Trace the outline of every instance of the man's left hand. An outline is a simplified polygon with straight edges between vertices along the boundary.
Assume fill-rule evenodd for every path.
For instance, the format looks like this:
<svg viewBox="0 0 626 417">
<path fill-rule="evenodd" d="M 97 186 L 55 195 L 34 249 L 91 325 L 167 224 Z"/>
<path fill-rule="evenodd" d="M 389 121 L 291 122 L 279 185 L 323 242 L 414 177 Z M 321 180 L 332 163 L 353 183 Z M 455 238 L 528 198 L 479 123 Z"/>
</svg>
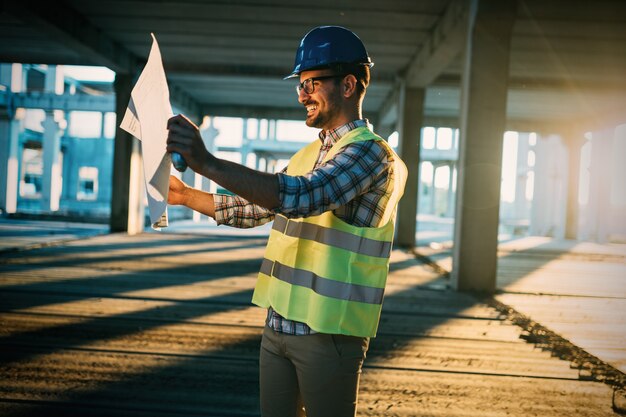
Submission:
<svg viewBox="0 0 626 417">
<path fill-rule="evenodd" d="M 215 157 L 208 152 L 205 146 L 198 127 L 184 115 L 180 114 L 169 119 L 167 125 L 168 132 L 167 143 L 167 152 L 177 152 L 182 156 L 189 167 L 194 171 L 202 174 L 206 166 Z"/>
</svg>

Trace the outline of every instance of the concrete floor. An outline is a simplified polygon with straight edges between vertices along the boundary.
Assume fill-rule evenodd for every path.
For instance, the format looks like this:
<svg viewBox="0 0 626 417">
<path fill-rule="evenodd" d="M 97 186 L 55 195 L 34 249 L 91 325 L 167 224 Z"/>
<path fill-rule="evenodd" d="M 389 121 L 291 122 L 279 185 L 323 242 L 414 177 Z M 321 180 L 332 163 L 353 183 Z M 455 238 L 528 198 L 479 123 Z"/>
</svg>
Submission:
<svg viewBox="0 0 626 417">
<path fill-rule="evenodd" d="M 105 235 L 74 229 L 75 239 L 52 244 L 46 227 L 31 225 L 43 237 L 30 236 L 46 245 L 26 244 L 28 250 L 10 249 L 17 234 L 6 221 L 0 223 L 0 234 L 6 249 L 0 253 L 0 416 L 76 415 L 127 416 L 258 416 L 257 357 L 264 312 L 249 303 L 265 241 L 263 236 L 232 234 L 145 233 L 139 236 Z M 404 251 L 395 250 L 392 257 L 391 269 L 379 334 L 372 342 L 362 379 L 359 416 L 614 416 L 611 386 L 593 380 L 577 366 L 556 357 L 548 349 L 523 340 L 524 331 L 497 310 L 470 295 L 448 290 L 448 278 Z M 516 247 L 503 247 L 499 300 L 526 308 L 525 313 L 544 318 L 551 325 L 561 323 L 560 331 L 614 329 L 615 338 L 623 349 L 623 286 L 624 248 L 612 247 L 605 254 L 589 253 L 590 248 L 559 247 L 555 242 L 519 241 Z M 432 254 L 445 268 L 447 260 L 444 243 Z M 620 367 L 624 352 L 617 348 L 612 362 Z M 595 333 L 585 339 L 600 341 L 605 333 Z M 590 309 L 588 299 L 599 302 Z M 612 303 L 608 312 L 603 300 Z"/>
</svg>

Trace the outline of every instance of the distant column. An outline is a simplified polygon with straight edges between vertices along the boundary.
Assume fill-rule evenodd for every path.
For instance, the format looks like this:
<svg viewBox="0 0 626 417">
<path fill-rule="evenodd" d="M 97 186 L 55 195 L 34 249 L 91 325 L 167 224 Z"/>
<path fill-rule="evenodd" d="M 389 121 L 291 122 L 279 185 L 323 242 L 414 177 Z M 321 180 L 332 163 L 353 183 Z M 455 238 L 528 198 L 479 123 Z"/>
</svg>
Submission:
<svg viewBox="0 0 626 417">
<path fill-rule="evenodd" d="M 528 157 L 530 145 L 529 143 L 530 133 L 519 133 L 518 137 L 517 156 L 516 170 L 515 193 L 514 211 L 515 219 L 518 220 L 526 219 L 528 216 L 528 205 L 526 195 L 527 182 L 529 169 L 528 162 Z"/>
<path fill-rule="evenodd" d="M 63 66 L 49 65 L 46 72 L 45 79 L 45 83 L 44 88 L 45 92 L 55 94 L 63 94 L 64 90 L 64 79 Z"/>
<path fill-rule="evenodd" d="M 544 236 L 549 235 L 550 206 L 551 200 L 548 193 L 549 172 L 547 163 L 553 157 L 550 153 L 550 148 L 547 144 L 547 138 L 538 134 L 536 143 L 534 147 L 536 157 L 535 158 L 533 188 L 531 207 L 529 230 L 529 234 L 535 236 Z"/>
<path fill-rule="evenodd" d="M 566 183 L 567 161 L 566 150 L 559 135 L 550 135 L 546 137 L 539 135 L 535 149 L 535 159 L 533 197 L 531 207 L 531 218 L 529 231 L 531 235 L 559 238 L 564 238 L 565 233 L 566 197 Z"/>
<path fill-rule="evenodd" d="M 495 291 L 496 285 L 497 256 L 503 136 L 505 129 L 511 35 L 517 9 L 517 2 L 513 0 L 474 0 L 471 7 L 469 27 L 465 51 L 462 90 L 459 168 L 457 187 L 457 206 L 455 224 L 452 281 L 456 290 L 467 290 L 491 293 Z"/>
<path fill-rule="evenodd" d="M 408 174 L 404 194 L 398 205 L 397 234 L 396 240 L 398 245 L 407 248 L 413 248 L 415 244 L 417 222 L 416 224 L 417 209 L 420 155 L 421 132 L 423 120 L 425 89 L 421 88 L 411 88 L 403 86 L 400 92 L 400 100 L 399 107 L 400 117 L 398 130 L 399 134 L 399 155 L 406 165 L 408 170 Z"/>
<path fill-rule="evenodd" d="M 589 212 L 592 223 L 592 236 L 596 242 L 605 243 L 609 241 L 610 233 L 611 207 L 611 197 L 610 199 L 613 178 L 612 173 L 612 168 L 613 157 L 612 152 L 615 129 L 608 129 L 598 132 L 593 132 L 592 139 L 590 171 Z"/>
<path fill-rule="evenodd" d="M 2 108 L 0 111 L 0 138 L 6 138 L 6 140 L 0 140 L 0 211 L 7 213 L 15 213 L 17 210 L 17 202 L 19 178 L 19 138 L 20 122 L 17 117 L 15 109 L 11 108 Z M 0 84 L 5 86 L 9 92 L 16 92 L 21 90 L 20 87 L 22 83 L 22 66 L 19 64 L 0 64 Z"/>
<path fill-rule="evenodd" d="M 145 211 L 144 196 L 143 173 L 139 141 L 131 135 L 119 127 L 119 123 L 123 118 L 130 99 L 133 79 L 132 75 L 117 73 L 114 84 L 116 96 L 116 127 L 113 164 L 110 228 L 111 232 L 126 232 L 130 234 L 136 234 L 142 232 L 144 225 Z"/>
<path fill-rule="evenodd" d="M 20 121 L 16 119 L 14 115 L 4 109 L 0 111 L 0 138 L 7 138 L 0 141 L 0 211 L 7 213 L 15 213 L 17 210 L 17 202 L 19 178 L 19 139 Z"/>
<path fill-rule="evenodd" d="M 272 158 L 267 160 L 267 168 L 266 168 L 268 173 L 275 173 L 276 167 L 276 159 Z"/>
<path fill-rule="evenodd" d="M 437 186 L 436 182 L 437 176 L 437 171 L 442 166 L 437 163 L 433 163 L 433 183 L 431 184 L 430 201 L 430 212 L 433 216 L 437 215 Z"/>
<path fill-rule="evenodd" d="M 101 138 L 105 138 L 106 124 L 106 112 L 101 112 L 101 120 L 100 133 L 99 137 Z"/>
<path fill-rule="evenodd" d="M 54 212 L 59 210 L 62 187 L 61 144 L 61 137 L 63 133 L 60 122 L 56 120 L 53 112 L 46 112 L 46 116 L 42 124 L 44 130 L 42 147 L 43 155 L 42 196 L 42 210 L 45 212 Z"/>
<path fill-rule="evenodd" d="M 448 185 L 447 196 L 446 217 L 454 217 L 455 209 L 455 202 L 454 197 L 455 195 L 453 185 L 454 187 L 455 164 L 454 162 L 448 163 L 449 171 Z"/>
<path fill-rule="evenodd" d="M 43 155 L 42 198 L 42 210 L 45 212 L 51 212 L 58 211 L 59 207 L 62 187 L 61 144 L 61 137 L 66 123 L 62 111 L 51 111 L 46 113 L 45 119 L 42 124 L 44 130 L 42 147 Z M 58 66 L 50 65 L 46 71 L 44 91 L 53 94 L 62 94 L 64 89 L 63 78 L 63 66 Z"/>
<path fill-rule="evenodd" d="M 581 153 L 585 140 L 583 133 L 579 131 L 570 131 L 564 135 L 565 143 L 568 150 L 568 168 L 567 191 L 567 203 L 565 233 L 565 238 L 576 240 L 578 236 L 579 208 L 579 191 L 580 181 Z"/>
<path fill-rule="evenodd" d="M 275 141 L 276 139 L 277 141 L 277 122 L 275 119 L 272 119 L 268 120 L 268 137 Z"/>
</svg>

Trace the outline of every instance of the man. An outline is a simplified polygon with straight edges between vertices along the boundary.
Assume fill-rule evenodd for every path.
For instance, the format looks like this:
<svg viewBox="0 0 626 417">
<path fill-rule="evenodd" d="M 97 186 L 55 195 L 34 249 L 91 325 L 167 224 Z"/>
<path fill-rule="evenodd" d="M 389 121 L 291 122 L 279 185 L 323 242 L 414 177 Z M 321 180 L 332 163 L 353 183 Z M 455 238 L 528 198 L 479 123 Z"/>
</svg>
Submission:
<svg viewBox="0 0 626 417">
<path fill-rule="evenodd" d="M 297 86 L 298 100 L 306 108 L 306 125 L 322 129 L 317 139 L 296 154 L 283 172 L 276 174 L 259 172 L 235 163 L 219 159 L 207 152 L 196 126 L 181 115 L 169 119 L 168 151 L 180 153 L 192 169 L 235 193 L 237 197 L 210 194 L 191 188 L 172 176 L 168 203 L 186 206 L 215 218 L 218 223 L 243 228 L 274 221 L 252 302 L 268 310 L 260 354 L 260 384 L 261 410 L 264 417 L 289 417 L 306 415 L 310 417 L 355 416 L 359 380 L 370 337 L 376 334 L 388 269 L 396 207 L 404 189 L 406 167 L 385 141 L 371 132 L 361 114 L 361 106 L 370 77 L 372 62 L 359 38 L 349 30 L 334 25 L 315 28 L 304 36 L 297 51 L 293 72 L 287 78 L 300 77 Z"/>
</svg>

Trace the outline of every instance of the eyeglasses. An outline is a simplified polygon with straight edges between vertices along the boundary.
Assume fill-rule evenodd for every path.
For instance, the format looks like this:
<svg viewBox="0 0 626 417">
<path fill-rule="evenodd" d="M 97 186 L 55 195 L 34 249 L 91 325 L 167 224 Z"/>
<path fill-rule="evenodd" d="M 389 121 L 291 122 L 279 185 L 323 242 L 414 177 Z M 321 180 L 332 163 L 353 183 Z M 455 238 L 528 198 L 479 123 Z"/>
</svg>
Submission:
<svg viewBox="0 0 626 417">
<path fill-rule="evenodd" d="M 307 94 L 312 94 L 315 89 L 315 82 L 320 80 L 336 78 L 341 78 L 345 76 L 345 74 L 337 74 L 333 75 L 329 75 L 309 78 L 296 85 L 296 89 L 298 96 L 303 89 Z"/>
</svg>

